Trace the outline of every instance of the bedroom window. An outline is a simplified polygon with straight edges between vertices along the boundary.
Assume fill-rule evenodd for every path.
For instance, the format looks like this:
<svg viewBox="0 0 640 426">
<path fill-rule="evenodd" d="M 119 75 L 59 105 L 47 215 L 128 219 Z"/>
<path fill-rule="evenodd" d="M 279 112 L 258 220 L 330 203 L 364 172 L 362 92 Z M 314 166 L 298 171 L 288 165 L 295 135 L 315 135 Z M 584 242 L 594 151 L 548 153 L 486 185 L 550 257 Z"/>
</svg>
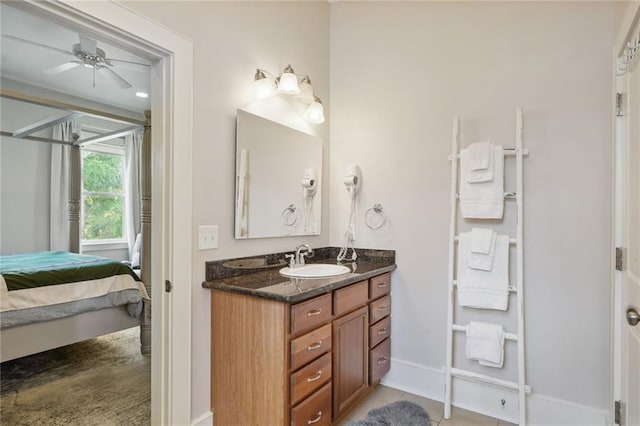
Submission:
<svg viewBox="0 0 640 426">
<path fill-rule="evenodd" d="M 83 243 L 93 243 L 123 241 L 126 237 L 126 232 L 124 224 L 124 149 L 119 146 L 103 144 L 94 144 L 82 149 L 82 237 Z"/>
</svg>

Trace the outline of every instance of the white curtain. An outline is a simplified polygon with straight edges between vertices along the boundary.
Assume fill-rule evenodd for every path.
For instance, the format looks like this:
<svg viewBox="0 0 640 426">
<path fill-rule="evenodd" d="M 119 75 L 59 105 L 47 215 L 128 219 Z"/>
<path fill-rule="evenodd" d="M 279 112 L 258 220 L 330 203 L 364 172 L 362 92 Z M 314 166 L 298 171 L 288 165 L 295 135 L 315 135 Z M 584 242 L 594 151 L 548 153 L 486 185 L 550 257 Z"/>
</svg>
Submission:
<svg viewBox="0 0 640 426">
<path fill-rule="evenodd" d="M 51 176 L 50 199 L 50 250 L 55 251 L 67 251 L 70 249 L 68 211 L 70 168 L 70 147 L 65 145 L 57 144 L 51 144 Z M 80 134 L 80 126 L 78 121 L 69 121 L 57 125 L 53 127 L 53 139 L 72 142 L 73 140 L 73 133 Z"/>
<path fill-rule="evenodd" d="M 129 250 L 129 257 L 132 257 L 136 235 L 141 232 L 141 151 L 143 134 L 141 132 L 134 133 L 125 137 L 125 200 L 126 227 Z"/>
</svg>

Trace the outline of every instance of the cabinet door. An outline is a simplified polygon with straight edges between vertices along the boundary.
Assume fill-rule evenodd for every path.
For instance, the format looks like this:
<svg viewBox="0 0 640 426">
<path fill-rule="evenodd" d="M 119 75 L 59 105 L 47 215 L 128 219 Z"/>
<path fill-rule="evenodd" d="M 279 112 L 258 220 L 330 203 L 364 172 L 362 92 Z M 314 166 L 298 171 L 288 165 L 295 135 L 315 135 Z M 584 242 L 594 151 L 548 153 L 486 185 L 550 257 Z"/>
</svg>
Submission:
<svg viewBox="0 0 640 426">
<path fill-rule="evenodd" d="M 334 354 L 333 369 L 334 397 L 333 414 L 334 420 L 368 387 L 368 342 L 369 326 L 368 309 L 366 306 L 333 321 Z"/>
</svg>

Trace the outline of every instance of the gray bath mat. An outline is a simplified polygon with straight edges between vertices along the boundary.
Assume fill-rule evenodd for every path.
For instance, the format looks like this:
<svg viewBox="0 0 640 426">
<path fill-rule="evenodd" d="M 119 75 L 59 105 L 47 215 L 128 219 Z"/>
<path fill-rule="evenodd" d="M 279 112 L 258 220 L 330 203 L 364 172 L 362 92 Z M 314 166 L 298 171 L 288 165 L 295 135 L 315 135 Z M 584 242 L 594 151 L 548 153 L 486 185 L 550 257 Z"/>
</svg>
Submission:
<svg viewBox="0 0 640 426">
<path fill-rule="evenodd" d="M 430 419 L 427 413 L 423 408 L 416 404 L 408 401 L 397 401 L 387 405 L 371 410 L 365 419 L 349 423 L 349 426 L 428 426 L 430 423 Z"/>
</svg>

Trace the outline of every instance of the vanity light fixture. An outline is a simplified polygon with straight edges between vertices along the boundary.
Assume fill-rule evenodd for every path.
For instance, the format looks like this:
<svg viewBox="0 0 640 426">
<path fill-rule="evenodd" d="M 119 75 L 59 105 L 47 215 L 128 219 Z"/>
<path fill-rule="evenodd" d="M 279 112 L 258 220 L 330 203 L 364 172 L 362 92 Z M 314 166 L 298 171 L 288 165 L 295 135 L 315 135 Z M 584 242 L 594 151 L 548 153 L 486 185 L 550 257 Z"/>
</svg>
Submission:
<svg viewBox="0 0 640 426">
<path fill-rule="evenodd" d="M 257 68 L 254 77 L 254 96 L 256 100 L 260 99 L 264 99 L 277 94 L 291 95 L 295 95 L 296 99 L 308 105 L 304 114 L 306 119 L 310 122 L 315 124 L 319 124 L 323 123 L 325 119 L 321 100 L 313 94 L 313 89 L 309 75 L 302 76 L 296 75 L 291 65 L 289 63 L 281 75 L 273 80 L 267 77 L 268 73 L 271 77 L 275 77 L 271 72 Z M 297 81 L 300 76 L 300 82 Z"/>
</svg>

